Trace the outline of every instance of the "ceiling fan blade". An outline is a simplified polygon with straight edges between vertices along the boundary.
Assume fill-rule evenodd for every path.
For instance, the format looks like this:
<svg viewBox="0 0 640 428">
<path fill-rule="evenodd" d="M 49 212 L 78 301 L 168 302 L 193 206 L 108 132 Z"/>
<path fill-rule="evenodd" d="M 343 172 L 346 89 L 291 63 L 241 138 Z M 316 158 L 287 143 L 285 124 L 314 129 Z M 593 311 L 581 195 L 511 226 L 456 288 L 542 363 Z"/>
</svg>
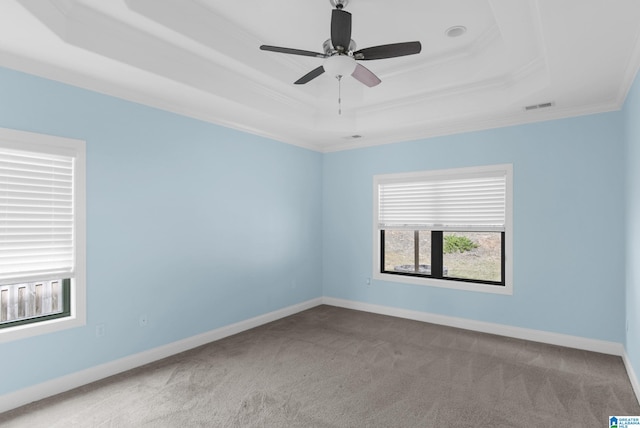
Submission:
<svg viewBox="0 0 640 428">
<path fill-rule="evenodd" d="M 340 9 L 332 9 L 331 28 L 331 40 L 333 47 L 341 53 L 347 51 L 351 42 L 352 24 L 352 17 L 350 13 Z"/>
<path fill-rule="evenodd" d="M 365 67 L 360 64 L 357 64 L 355 69 L 353 73 L 352 72 L 352 77 L 369 87 L 377 86 L 381 81 L 376 75 Z"/>
<path fill-rule="evenodd" d="M 358 60 L 373 60 L 398 57 L 403 56 L 417 54 L 421 52 L 421 44 L 418 40 L 413 42 L 408 42 L 375 46 L 373 47 L 365 48 L 358 51 L 354 52 L 354 58 Z"/>
<path fill-rule="evenodd" d="M 324 73 L 325 71 L 323 67 L 324 66 L 319 66 L 296 81 L 294 84 L 305 84 Z"/>
<path fill-rule="evenodd" d="M 316 57 L 321 58 L 325 58 L 326 54 L 309 51 L 297 49 L 281 47 L 265 45 L 260 45 L 260 49 L 265 51 L 269 51 L 288 54 Z"/>
</svg>

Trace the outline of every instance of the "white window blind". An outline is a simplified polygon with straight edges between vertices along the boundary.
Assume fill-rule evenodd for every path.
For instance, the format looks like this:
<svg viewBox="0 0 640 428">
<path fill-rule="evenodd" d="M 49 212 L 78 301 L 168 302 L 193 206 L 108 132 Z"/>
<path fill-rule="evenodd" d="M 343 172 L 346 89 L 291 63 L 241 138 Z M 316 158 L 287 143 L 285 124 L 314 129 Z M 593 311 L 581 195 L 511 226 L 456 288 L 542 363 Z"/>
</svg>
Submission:
<svg viewBox="0 0 640 428">
<path fill-rule="evenodd" d="M 74 276 L 74 158 L 70 156 L 15 150 L 0 148 L 0 285 L 56 278 L 70 278 Z"/>
<path fill-rule="evenodd" d="M 506 172 L 498 170 L 467 174 L 461 174 L 413 176 L 404 178 L 395 178 L 388 180 L 380 180 L 378 186 L 378 229 L 404 229 L 474 231 L 504 231 L 506 226 L 506 187 L 507 183 Z"/>
</svg>

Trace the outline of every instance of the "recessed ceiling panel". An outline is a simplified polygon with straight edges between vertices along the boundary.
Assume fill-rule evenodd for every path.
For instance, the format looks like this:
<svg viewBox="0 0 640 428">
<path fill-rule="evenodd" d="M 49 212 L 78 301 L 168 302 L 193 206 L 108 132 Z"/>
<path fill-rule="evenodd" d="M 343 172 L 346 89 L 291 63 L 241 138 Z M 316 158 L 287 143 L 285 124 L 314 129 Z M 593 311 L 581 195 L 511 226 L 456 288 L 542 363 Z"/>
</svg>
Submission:
<svg viewBox="0 0 640 428">
<path fill-rule="evenodd" d="M 361 62 L 381 79 L 381 84 L 370 88 L 348 75 L 340 83 L 327 72 L 301 86 L 292 83 L 323 63 L 323 59 L 284 54 L 259 50 L 261 44 L 323 52 L 323 42 L 329 38 L 332 6 L 328 0 L 248 0 L 237 2 L 212 0 L 4 0 L 0 6 L 0 65 L 12 67 L 289 142 L 323 151 L 411 139 L 452 132 L 619 109 L 640 61 L 638 46 L 640 3 L 635 0 L 563 0 L 407 0 L 400 2 L 376 0 L 350 0 L 345 9 L 352 14 L 352 38 L 358 48 L 418 40 L 423 47 L 419 55 Z M 553 101 L 553 107 L 543 112 L 525 110 L 523 106 Z M 359 134 L 357 141 L 346 137 Z"/>
</svg>

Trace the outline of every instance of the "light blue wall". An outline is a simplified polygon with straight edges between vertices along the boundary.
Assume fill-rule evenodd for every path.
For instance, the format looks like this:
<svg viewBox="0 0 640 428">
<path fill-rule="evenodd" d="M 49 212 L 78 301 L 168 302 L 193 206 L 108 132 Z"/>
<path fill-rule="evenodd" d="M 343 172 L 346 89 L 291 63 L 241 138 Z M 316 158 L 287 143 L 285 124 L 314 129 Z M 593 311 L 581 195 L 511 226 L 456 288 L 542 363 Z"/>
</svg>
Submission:
<svg viewBox="0 0 640 428">
<path fill-rule="evenodd" d="M 623 116 L 621 111 L 584 117 L 540 123 L 327 154 L 324 158 L 323 190 L 324 230 L 324 295 L 333 297 L 414 310 L 617 342 L 624 341 L 624 307 L 625 249 L 624 228 L 625 174 Z M 372 209 L 373 175 L 378 174 L 493 164 L 514 163 L 514 295 L 508 296 L 378 281 L 367 287 L 365 282 L 372 274 Z"/>
<path fill-rule="evenodd" d="M 627 162 L 627 181 L 626 240 L 627 244 L 626 253 L 627 270 L 626 283 L 626 309 L 628 324 L 628 329 L 626 333 L 626 347 L 628 356 L 636 374 L 640 377 L 640 227 L 640 75 L 629 92 L 624 109 L 627 150 L 626 154 Z"/>
<path fill-rule="evenodd" d="M 638 306 L 640 268 L 632 266 L 640 257 L 640 224 L 634 220 L 640 213 L 640 168 L 640 126 L 632 122 L 640 112 L 640 89 L 635 85 L 625 111 L 320 155 L 303 149 L 5 69 L 0 69 L 0 126 L 87 140 L 88 326 L 0 345 L 3 364 L 15 368 L 0 375 L 0 395 L 322 295 L 624 343 L 624 310 L 625 284 L 631 327 L 625 343 L 638 372 L 640 365 Z M 491 164 L 514 163 L 514 296 L 506 296 L 375 281 L 369 287 L 364 283 L 372 274 L 372 177 L 376 174 Z M 95 326 L 104 322 L 107 336 L 95 338 Z M 150 318 L 147 328 L 137 327 L 141 313 Z M 637 238 L 624 240 L 626 228 Z"/>
<path fill-rule="evenodd" d="M 0 375 L 0 395 L 31 385 L 256 316 L 322 295 L 321 236 L 322 155 L 318 153 L 5 69 L 0 69 L 0 127 L 4 127 L 87 140 L 87 266 L 88 326 L 0 345 L 0 359 L 5 368 Z M 94 332 L 98 323 L 106 324 L 106 335 L 98 340 Z M 147 314 L 149 325 L 141 329 L 137 322 L 141 314 Z"/>
</svg>

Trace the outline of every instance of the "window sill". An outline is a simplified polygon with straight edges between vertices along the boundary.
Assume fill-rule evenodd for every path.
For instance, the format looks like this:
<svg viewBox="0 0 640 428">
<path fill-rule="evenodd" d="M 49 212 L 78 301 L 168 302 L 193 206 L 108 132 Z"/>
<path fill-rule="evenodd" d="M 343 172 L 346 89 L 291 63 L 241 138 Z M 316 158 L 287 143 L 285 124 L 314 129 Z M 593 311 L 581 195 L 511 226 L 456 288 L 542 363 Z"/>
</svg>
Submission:
<svg viewBox="0 0 640 428">
<path fill-rule="evenodd" d="M 4 343 L 25 338 L 51 333 L 77 327 L 84 326 L 86 323 L 84 317 L 82 317 L 72 316 L 28 324 L 18 325 L 14 327 L 8 327 L 0 330 L 0 343 Z"/>
<path fill-rule="evenodd" d="M 429 286 L 452 289 L 506 295 L 513 295 L 513 288 L 509 282 L 504 286 L 477 283 L 448 280 L 410 276 L 398 275 L 375 272 L 373 276 L 374 279 L 388 282 L 403 283 L 424 286 Z"/>
</svg>

